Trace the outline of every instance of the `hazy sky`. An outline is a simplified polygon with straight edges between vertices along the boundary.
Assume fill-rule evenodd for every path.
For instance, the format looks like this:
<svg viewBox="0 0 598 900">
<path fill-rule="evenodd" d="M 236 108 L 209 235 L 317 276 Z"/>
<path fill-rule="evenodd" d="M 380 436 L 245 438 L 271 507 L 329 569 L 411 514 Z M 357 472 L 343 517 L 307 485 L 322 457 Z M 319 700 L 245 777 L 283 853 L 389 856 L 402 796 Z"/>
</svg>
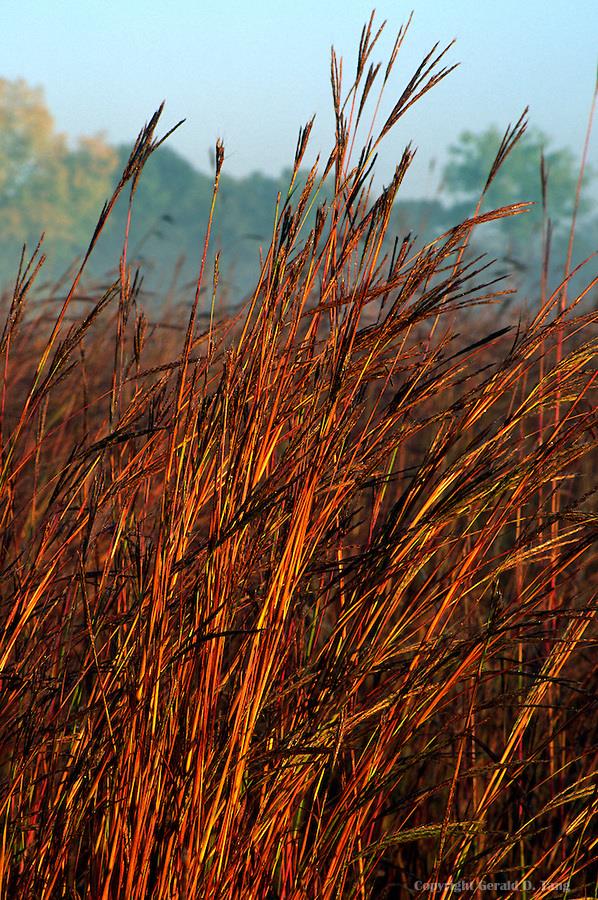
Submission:
<svg viewBox="0 0 598 900">
<path fill-rule="evenodd" d="M 10 4 L 3 0 L 0 13 L 1 77 L 23 77 L 31 84 L 43 86 L 58 129 L 74 135 L 104 131 L 111 142 L 131 141 L 162 99 L 166 100 L 164 128 L 183 117 L 187 120 L 170 144 L 202 169 L 208 170 L 208 149 L 220 135 L 225 143 L 227 172 L 240 176 L 257 169 L 276 174 L 292 161 L 299 126 L 316 112 L 313 151 L 330 152 L 332 119 L 329 79 L 331 43 L 345 60 L 347 85 L 353 71 L 361 29 L 373 6 L 360 0 L 309 0 L 265 2 L 162 0 L 30 0 Z M 377 4 L 376 22 L 388 21 L 374 59 L 384 59 L 397 31 L 413 7 L 414 19 L 390 84 L 386 106 L 395 101 L 420 60 L 437 40 L 443 44 L 458 39 L 447 58 L 462 65 L 408 114 L 388 140 L 379 165 L 380 180 L 386 181 L 406 142 L 412 138 L 419 150 L 404 193 L 423 195 L 433 191 L 437 178 L 428 174 L 431 159 L 442 161 L 445 148 L 463 129 L 481 130 L 492 123 L 503 129 L 530 105 L 530 122 L 551 135 L 556 146 L 567 144 L 580 153 L 595 78 L 598 53 L 598 0 L 413 0 L 408 4 L 383 0 Z"/>
</svg>

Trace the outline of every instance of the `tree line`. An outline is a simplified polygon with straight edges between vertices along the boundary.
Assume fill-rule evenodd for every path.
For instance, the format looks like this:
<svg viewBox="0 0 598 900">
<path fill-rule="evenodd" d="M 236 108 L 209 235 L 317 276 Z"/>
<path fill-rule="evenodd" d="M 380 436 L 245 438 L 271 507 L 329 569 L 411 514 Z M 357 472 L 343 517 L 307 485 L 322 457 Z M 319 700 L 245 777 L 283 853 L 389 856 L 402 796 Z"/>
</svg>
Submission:
<svg viewBox="0 0 598 900">
<path fill-rule="evenodd" d="M 111 146 L 102 135 L 82 137 L 73 145 L 57 130 L 41 89 L 29 86 L 25 81 L 0 79 L 0 285 L 7 286 L 15 278 L 22 245 L 35 246 L 43 230 L 47 279 L 57 279 L 84 252 L 104 201 L 111 193 L 130 152 L 130 146 Z M 180 288 L 195 275 L 212 193 L 212 180 L 166 144 L 151 157 L 140 182 L 134 207 L 130 258 L 141 265 L 149 304 L 163 296 L 177 272 Z M 536 282 L 541 258 L 541 234 L 544 204 L 550 217 L 554 259 L 558 269 L 575 195 L 578 163 L 569 148 L 553 149 L 546 135 L 532 128 L 520 141 L 484 196 L 484 210 L 528 199 L 536 204 L 526 215 L 502 220 L 487 230 L 488 247 L 520 271 L 531 268 Z M 291 171 L 284 171 L 277 177 L 258 172 L 239 179 L 223 173 L 213 234 L 212 252 L 221 251 L 221 290 L 234 304 L 250 290 L 258 272 L 260 248 L 268 249 L 277 194 L 287 195 Z M 473 212 L 500 144 L 501 134 L 496 127 L 477 134 L 467 130 L 448 150 L 437 198 L 396 201 L 391 232 L 401 239 L 408 233 L 428 241 Z M 119 202 L 91 261 L 90 272 L 97 278 L 109 277 L 119 257 L 126 220 L 126 200 Z M 580 209 L 588 224 L 582 233 L 580 253 L 593 252 L 590 236 L 597 223 L 589 203 Z M 548 180 L 542 186 L 541 163 Z"/>
</svg>

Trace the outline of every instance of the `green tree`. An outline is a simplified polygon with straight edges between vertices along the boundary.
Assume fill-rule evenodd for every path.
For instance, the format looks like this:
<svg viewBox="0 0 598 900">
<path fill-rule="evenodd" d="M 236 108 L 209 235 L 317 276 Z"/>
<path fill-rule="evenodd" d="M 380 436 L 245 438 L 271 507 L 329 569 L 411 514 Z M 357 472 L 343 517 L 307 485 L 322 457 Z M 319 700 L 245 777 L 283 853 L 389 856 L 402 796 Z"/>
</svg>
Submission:
<svg viewBox="0 0 598 900">
<path fill-rule="evenodd" d="M 548 174 L 548 211 L 556 228 L 566 224 L 573 207 L 577 177 L 577 164 L 573 153 L 568 148 L 550 149 L 550 141 L 544 133 L 537 129 L 530 129 L 513 148 L 486 193 L 484 208 L 488 209 L 524 201 L 532 201 L 537 204 L 530 213 L 500 221 L 500 228 L 515 239 L 527 238 L 538 226 L 541 216 L 541 199 L 542 193 L 540 168 L 542 151 Z M 458 143 L 449 148 L 449 158 L 443 172 L 444 190 L 455 198 L 475 203 L 484 186 L 503 136 L 496 127 L 492 127 L 478 134 L 468 131 L 461 133 Z"/>
</svg>

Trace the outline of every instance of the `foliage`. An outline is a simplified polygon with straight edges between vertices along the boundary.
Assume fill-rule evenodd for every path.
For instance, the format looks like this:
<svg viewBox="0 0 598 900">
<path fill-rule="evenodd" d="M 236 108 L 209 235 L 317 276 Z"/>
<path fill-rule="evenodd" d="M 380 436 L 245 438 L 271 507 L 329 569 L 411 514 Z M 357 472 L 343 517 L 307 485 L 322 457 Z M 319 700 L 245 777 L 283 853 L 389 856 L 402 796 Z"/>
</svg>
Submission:
<svg viewBox="0 0 598 900">
<path fill-rule="evenodd" d="M 41 91 L 28 87 L 24 81 L 10 82 L 0 81 L 0 122 L 2 126 L 0 211 L 3 251 L 0 255 L 0 280 L 5 283 L 14 280 L 14 260 L 23 242 L 35 244 L 42 230 L 46 232 L 47 273 L 54 278 L 85 250 L 85 240 L 114 183 L 117 170 L 127 162 L 129 147 L 110 148 L 100 136 L 80 138 L 76 148 L 68 149 L 64 135 L 57 135 Z M 131 235 L 131 260 L 143 265 L 146 301 L 156 309 L 157 299 L 168 287 L 177 268 L 180 285 L 193 281 L 202 223 L 209 211 L 212 181 L 169 147 L 161 147 L 149 162 L 138 193 Z M 223 174 L 213 234 L 212 265 L 215 250 L 223 251 L 220 277 L 223 290 L 236 306 L 259 274 L 259 253 L 269 244 L 277 195 L 286 196 L 292 172 L 288 169 L 277 178 L 257 172 L 240 179 Z M 537 208 L 523 216 L 496 223 L 509 242 L 508 254 L 519 257 L 518 247 L 525 247 L 524 262 L 529 263 L 529 242 L 534 230 L 539 230 L 541 216 L 540 153 L 544 147 L 548 177 L 549 210 L 556 228 L 553 238 L 555 264 L 564 257 L 566 240 L 557 227 L 568 222 L 577 175 L 570 150 L 547 150 L 547 138 L 535 130 L 520 141 L 486 192 L 486 209 L 525 199 L 536 201 Z M 485 182 L 501 139 L 497 128 L 478 134 L 466 131 L 452 148 L 444 174 L 445 195 L 454 199 L 451 206 L 440 200 L 398 200 L 388 229 L 388 243 L 414 232 L 425 242 L 469 215 Z M 101 278 L 118 257 L 127 219 L 127 199 L 123 197 L 117 205 L 88 268 L 91 274 Z M 307 171 L 299 172 L 297 184 L 306 183 Z M 315 213 L 311 209 L 305 227 L 313 226 Z M 321 187 L 321 196 L 330 196 L 330 184 Z"/>
<path fill-rule="evenodd" d="M 538 229 L 542 214 L 542 190 L 541 159 L 543 153 L 548 179 L 548 199 L 549 213 L 555 226 L 566 225 L 570 219 L 574 200 L 577 177 L 577 164 L 573 153 L 567 148 L 549 149 L 550 139 L 540 129 L 530 129 L 518 143 L 488 188 L 485 195 L 485 208 L 497 208 L 513 202 L 530 201 L 538 205 L 536 209 L 514 221 L 505 219 L 500 223 L 503 230 L 508 230 L 515 241 L 526 241 Z M 468 131 L 462 132 L 458 143 L 449 147 L 449 159 L 443 171 L 443 186 L 446 191 L 456 197 L 468 196 L 473 204 L 481 194 L 501 142 L 502 135 L 496 127 L 491 127 L 479 134 Z"/>
<path fill-rule="evenodd" d="M 63 260 L 72 256 L 75 246 L 78 252 L 81 235 L 93 229 L 99 211 L 111 187 L 117 164 L 117 155 L 100 136 L 81 138 L 75 149 L 70 150 L 64 135 L 55 132 L 53 119 L 46 106 L 41 89 L 30 88 L 22 79 L 14 81 L 0 79 L 0 233 L 3 249 L 0 265 L 5 271 L 10 263 L 14 267 L 15 250 L 25 243 L 36 244 L 42 230 L 46 231 L 48 252 L 54 252 Z"/>
<path fill-rule="evenodd" d="M 100 137 L 80 138 L 77 149 L 68 150 L 64 136 L 56 134 L 41 91 L 29 88 L 24 82 L 4 82 L 2 98 L 4 146 L 3 156 L 6 190 L 0 201 L 5 251 L 0 257 L 0 280 L 5 283 L 14 281 L 14 260 L 24 240 L 35 245 L 41 232 L 46 231 L 47 273 L 56 278 L 85 248 L 86 237 L 113 186 L 117 170 L 125 165 L 131 148 L 123 146 L 110 149 Z M 207 216 L 211 200 L 211 177 L 197 170 L 170 147 L 164 145 L 149 160 L 137 193 L 131 233 L 130 258 L 143 266 L 147 303 L 166 289 L 178 265 L 180 284 L 193 280 L 201 236 L 201 224 Z M 277 196 L 286 197 L 293 171 L 287 168 L 278 178 L 255 172 L 241 179 L 223 174 L 213 233 L 213 250 L 223 250 L 221 285 L 236 304 L 245 296 L 259 274 L 259 252 L 269 245 Z M 414 228 L 421 237 L 430 238 L 456 220 L 439 201 L 409 201 L 400 201 L 394 211 L 390 231 L 402 237 Z M 126 224 L 128 203 L 124 195 L 117 203 L 89 265 L 89 272 L 100 278 L 117 260 Z M 296 179 L 296 188 L 304 185 L 309 173 L 301 170 Z M 307 213 L 306 230 L 314 224 L 315 209 Z M 330 185 L 322 185 L 321 196 L 330 196 Z"/>
</svg>

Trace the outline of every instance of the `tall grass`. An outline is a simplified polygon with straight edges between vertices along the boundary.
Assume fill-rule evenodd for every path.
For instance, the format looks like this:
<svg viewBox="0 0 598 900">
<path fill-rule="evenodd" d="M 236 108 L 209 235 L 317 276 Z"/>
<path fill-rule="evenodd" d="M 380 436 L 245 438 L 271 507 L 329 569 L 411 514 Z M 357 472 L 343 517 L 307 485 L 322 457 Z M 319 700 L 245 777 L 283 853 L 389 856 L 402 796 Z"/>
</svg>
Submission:
<svg viewBox="0 0 598 900">
<path fill-rule="evenodd" d="M 386 257 L 390 212 L 413 154 L 407 148 L 387 188 L 373 198 L 370 179 L 378 146 L 409 107 L 449 72 L 437 47 L 426 57 L 381 128 L 374 121 L 358 151 L 366 98 L 380 77 L 384 90 L 406 32 L 401 29 L 386 70 L 369 62 L 377 39 L 371 20 L 362 35 L 354 84 L 343 94 L 340 62 L 332 55 L 336 141 L 331 156 L 295 190 L 312 123 L 300 133 L 288 197 L 280 198 L 258 285 L 249 300 L 234 316 L 218 317 L 218 261 L 210 281 L 205 272 L 211 220 L 200 253 L 200 274 L 187 322 L 148 323 L 139 303 L 140 284 L 127 263 L 128 225 L 117 281 L 96 293 L 83 283 L 85 265 L 118 194 L 129 188 L 132 202 L 143 164 L 158 144 L 159 110 L 142 132 L 71 287 L 55 291 L 58 313 L 25 306 L 43 259 L 22 262 L 2 333 L 1 468 L 1 623 L 0 898 L 299 898 L 449 896 L 451 880 L 503 882 L 483 896 L 538 898 L 555 894 L 545 883 L 570 883 L 569 898 L 592 895 L 596 852 L 595 616 L 596 526 L 592 487 L 596 461 L 595 312 L 579 313 L 581 296 L 559 307 L 560 291 L 519 322 L 493 321 L 489 303 L 502 295 L 485 263 L 466 252 L 471 233 L 483 221 L 524 213 L 526 204 L 480 212 L 418 251 L 407 237 Z M 496 171 L 526 126 L 521 120 L 497 150 Z M 334 200 L 320 204 L 319 188 L 328 177 L 334 181 Z M 225 152 L 218 144 L 213 215 Z M 315 227 L 303 224 L 315 204 Z"/>
</svg>

